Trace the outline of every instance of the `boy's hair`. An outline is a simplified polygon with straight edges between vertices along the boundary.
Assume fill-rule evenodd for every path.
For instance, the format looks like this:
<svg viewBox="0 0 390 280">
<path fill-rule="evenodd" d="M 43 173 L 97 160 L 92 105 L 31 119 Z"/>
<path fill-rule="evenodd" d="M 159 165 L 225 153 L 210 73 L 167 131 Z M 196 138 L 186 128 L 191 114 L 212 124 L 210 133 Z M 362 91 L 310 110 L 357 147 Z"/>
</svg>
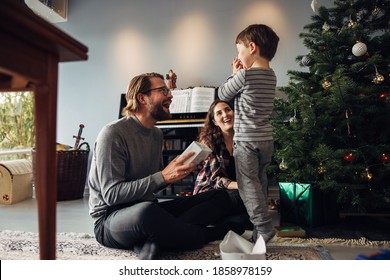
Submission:
<svg viewBox="0 0 390 280">
<path fill-rule="evenodd" d="M 138 110 L 139 106 L 139 104 L 137 98 L 137 94 L 140 93 L 144 93 L 150 90 L 151 84 L 150 78 L 156 77 L 161 79 L 164 80 L 164 76 L 158 73 L 152 73 L 154 72 L 150 73 L 147 73 L 139 75 L 133 78 L 130 82 L 127 90 L 126 97 L 127 105 L 123 108 L 122 113 L 122 115 L 128 117 L 132 115 Z"/>
<path fill-rule="evenodd" d="M 252 42 L 256 44 L 260 49 L 260 56 L 265 58 L 271 61 L 275 54 L 278 46 L 279 38 L 275 32 L 271 28 L 266 25 L 262 24 L 254 24 L 250 25 L 238 34 L 236 40 L 236 44 L 243 43 L 247 48 L 250 42 Z"/>
</svg>

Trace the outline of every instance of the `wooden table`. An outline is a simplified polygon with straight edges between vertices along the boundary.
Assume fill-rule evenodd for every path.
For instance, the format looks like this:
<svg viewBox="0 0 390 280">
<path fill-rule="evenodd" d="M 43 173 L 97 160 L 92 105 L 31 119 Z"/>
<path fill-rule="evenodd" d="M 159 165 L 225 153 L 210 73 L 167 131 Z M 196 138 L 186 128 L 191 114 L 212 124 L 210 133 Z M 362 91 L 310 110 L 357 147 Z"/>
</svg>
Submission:
<svg viewBox="0 0 390 280">
<path fill-rule="evenodd" d="M 35 128 L 37 159 L 35 184 L 38 207 L 38 220 L 40 255 L 40 259 L 56 259 L 56 197 L 57 193 L 56 180 L 56 135 L 58 67 L 59 62 L 87 60 L 88 56 L 88 48 L 40 17 L 35 14 L 20 0 L 0 0 L 0 91 L 34 91 L 35 111 Z"/>
</svg>

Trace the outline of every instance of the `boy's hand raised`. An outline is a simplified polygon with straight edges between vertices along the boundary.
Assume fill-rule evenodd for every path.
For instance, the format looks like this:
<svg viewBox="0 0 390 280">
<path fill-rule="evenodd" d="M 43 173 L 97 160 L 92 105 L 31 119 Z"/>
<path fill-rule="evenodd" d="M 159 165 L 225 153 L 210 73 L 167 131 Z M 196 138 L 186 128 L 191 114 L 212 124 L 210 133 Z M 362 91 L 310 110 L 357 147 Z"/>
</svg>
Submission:
<svg viewBox="0 0 390 280">
<path fill-rule="evenodd" d="M 243 69 L 243 66 L 240 60 L 237 57 L 233 59 L 232 64 L 232 70 L 233 74 L 234 74 L 241 69 Z"/>
</svg>

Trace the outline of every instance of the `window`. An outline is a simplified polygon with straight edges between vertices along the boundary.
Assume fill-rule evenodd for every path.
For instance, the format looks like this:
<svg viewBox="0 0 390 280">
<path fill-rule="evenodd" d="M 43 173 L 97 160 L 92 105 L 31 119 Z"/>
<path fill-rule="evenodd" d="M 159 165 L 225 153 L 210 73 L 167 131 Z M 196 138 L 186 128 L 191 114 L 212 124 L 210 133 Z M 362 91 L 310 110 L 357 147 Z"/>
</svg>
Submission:
<svg viewBox="0 0 390 280">
<path fill-rule="evenodd" d="M 22 158 L 30 158 L 32 154 L 28 151 L 33 147 L 35 142 L 34 131 L 33 97 L 33 92 L 0 92 L 0 118 L 1 122 L 0 131 L 0 160 L 8 160 Z"/>
</svg>

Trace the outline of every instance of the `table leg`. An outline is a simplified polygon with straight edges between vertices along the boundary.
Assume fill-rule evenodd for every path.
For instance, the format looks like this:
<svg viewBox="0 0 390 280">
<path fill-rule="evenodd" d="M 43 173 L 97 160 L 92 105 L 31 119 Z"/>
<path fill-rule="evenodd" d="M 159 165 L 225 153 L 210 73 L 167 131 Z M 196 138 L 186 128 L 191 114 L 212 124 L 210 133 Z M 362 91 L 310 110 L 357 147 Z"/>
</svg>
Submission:
<svg viewBox="0 0 390 280">
<path fill-rule="evenodd" d="M 57 92 L 57 81 L 53 79 L 51 84 L 47 85 L 39 85 L 34 87 L 35 109 L 36 161 L 36 190 L 38 209 L 38 219 L 40 254 L 40 259 L 56 259 L 56 207 L 57 197 L 56 175 L 57 171 L 56 166 L 56 126 Z"/>
</svg>

